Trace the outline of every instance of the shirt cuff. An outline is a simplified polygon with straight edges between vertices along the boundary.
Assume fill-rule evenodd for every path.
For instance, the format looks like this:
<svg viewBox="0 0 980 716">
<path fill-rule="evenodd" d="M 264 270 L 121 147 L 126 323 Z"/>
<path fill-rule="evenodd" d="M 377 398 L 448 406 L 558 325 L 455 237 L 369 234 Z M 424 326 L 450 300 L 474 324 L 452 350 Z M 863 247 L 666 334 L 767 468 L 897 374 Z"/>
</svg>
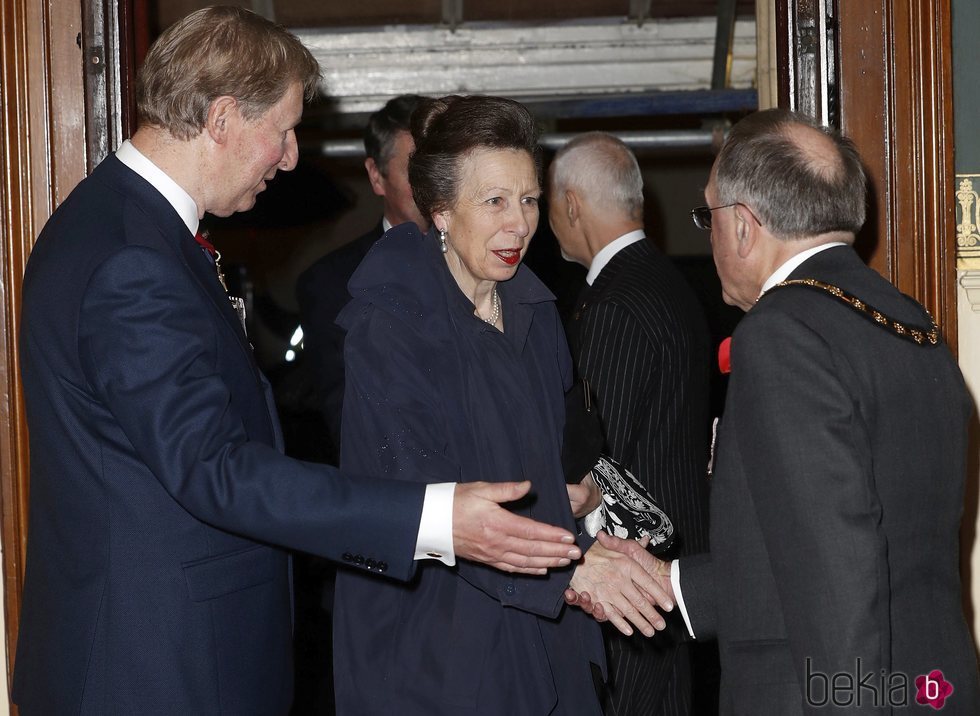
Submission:
<svg viewBox="0 0 980 716">
<path fill-rule="evenodd" d="M 455 483 L 430 483 L 426 487 L 414 558 L 415 560 L 436 559 L 449 566 L 454 566 L 456 562 L 454 549 L 452 524 Z"/>
<path fill-rule="evenodd" d="M 691 638 L 697 638 L 693 630 L 688 612 L 686 608 L 680 584 L 680 571 L 679 560 L 674 559 L 671 563 L 670 576 L 671 584 L 676 604 L 679 609 L 689 634 Z"/>
</svg>

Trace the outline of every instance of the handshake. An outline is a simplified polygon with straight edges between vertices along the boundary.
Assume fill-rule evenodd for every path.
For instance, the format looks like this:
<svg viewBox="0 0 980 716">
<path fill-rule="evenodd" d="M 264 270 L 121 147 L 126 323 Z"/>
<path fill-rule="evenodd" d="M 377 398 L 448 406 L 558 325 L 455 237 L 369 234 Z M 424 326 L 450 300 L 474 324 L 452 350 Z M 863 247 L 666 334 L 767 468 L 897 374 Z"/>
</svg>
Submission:
<svg viewBox="0 0 980 716">
<path fill-rule="evenodd" d="M 583 610 L 600 622 L 609 621 L 628 637 L 637 627 L 647 638 L 665 627 L 665 622 L 657 607 L 665 611 L 673 610 L 674 598 L 670 582 L 670 566 L 646 551 L 647 541 L 624 540 L 599 531 L 596 542 L 583 554 L 574 543 L 574 536 L 566 530 L 534 521 L 504 509 L 501 504 L 518 500 L 528 493 L 530 483 L 493 483 L 475 482 L 456 484 L 453 512 L 453 542 L 456 556 L 490 565 L 502 571 L 542 575 L 549 569 L 564 567 L 578 560 L 564 598 L 567 603 Z M 593 482 L 585 479 L 581 484 L 567 486 L 573 514 L 579 518 L 594 509 L 601 498 Z"/>
<path fill-rule="evenodd" d="M 601 531 L 597 533 L 597 540 L 586 552 L 574 572 L 565 596 L 566 603 L 581 609 L 600 622 L 609 621 L 621 632 L 629 637 L 636 627 L 646 638 L 665 628 L 665 622 L 657 607 L 669 612 L 674 608 L 674 597 L 670 579 L 670 564 L 656 558 L 646 550 L 647 537 L 640 541 L 619 539 Z"/>
<path fill-rule="evenodd" d="M 646 550 L 649 538 L 639 541 L 614 537 L 601 530 L 596 533 L 597 540 L 586 552 L 574 572 L 565 596 L 566 603 L 580 608 L 600 622 L 610 621 L 618 630 L 627 636 L 632 635 L 635 626 L 648 638 L 665 628 L 665 622 L 657 607 L 670 612 L 675 600 L 670 581 L 670 564 L 659 560 Z M 567 486 L 572 510 L 576 518 L 582 517 L 596 508 L 602 498 L 598 488 L 589 475 L 580 483 Z"/>
</svg>

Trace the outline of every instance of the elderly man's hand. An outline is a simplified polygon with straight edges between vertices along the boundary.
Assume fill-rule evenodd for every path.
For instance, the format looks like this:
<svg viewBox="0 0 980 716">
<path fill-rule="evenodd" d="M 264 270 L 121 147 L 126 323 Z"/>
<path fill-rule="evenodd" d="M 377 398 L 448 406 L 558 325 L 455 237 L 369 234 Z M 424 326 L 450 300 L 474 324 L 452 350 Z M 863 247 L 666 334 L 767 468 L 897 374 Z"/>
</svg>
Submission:
<svg viewBox="0 0 980 716">
<path fill-rule="evenodd" d="M 456 556 L 487 564 L 503 571 L 532 574 L 545 574 L 549 568 L 562 567 L 581 557 L 581 551 L 575 544 L 574 536 L 567 530 L 535 521 L 506 510 L 500 504 L 518 500 L 528 494 L 531 484 L 527 481 L 520 483 L 492 483 L 482 482 L 456 484 L 453 509 L 453 543 Z"/>
<path fill-rule="evenodd" d="M 616 538 L 601 532 L 597 535 L 598 540 L 586 553 L 580 565 L 576 568 L 565 596 L 567 602 L 585 610 L 599 621 L 609 620 L 625 635 L 634 633 L 630 623 L 648 637 L 665 627 L 665 621 L 656 609 L 657 605 L 666 611 L 672 611 L 674 600 L 669 581 L 669 565 L 657 559 L 645 551 L 645 544 Z"/>
</svg>

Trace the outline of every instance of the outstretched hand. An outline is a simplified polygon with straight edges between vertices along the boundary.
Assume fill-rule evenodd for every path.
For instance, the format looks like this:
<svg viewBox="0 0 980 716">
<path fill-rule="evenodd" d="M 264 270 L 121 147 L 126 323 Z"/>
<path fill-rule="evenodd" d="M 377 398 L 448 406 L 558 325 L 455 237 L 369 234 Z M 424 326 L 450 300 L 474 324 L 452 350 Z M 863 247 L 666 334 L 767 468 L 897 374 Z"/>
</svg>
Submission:
<svg viewBox="0 0 980 716">
<path fill-rule="evenodd" d="M 672 611 L 674 600 L 669 577 L 670 565 L 648 554 L 645 542 L 618 539 L 600 531 L 597 536 L 598 541 L 588 550 L 582 563 L 576 570 L 565 596 L 566 602 L 589 613 L 598 621 L 611 621 L 623 634 L 632 635 L 631 623 L 648 637 L 666 626 L 663 618 L 656 610 L 655 605 L 667 611 Z"/>
<path fill-rule="evenodd" d="M 487 564 L 503 571 L 541 575 L 551 568 L 566 566 L 581 557 L 581 552 L 575 544 L 575 537 L 567 530 L 535 521 L 508 511 L 500 505 L 518 500 L 527 494 L 531 486 L 530 481 L 499 483 L 477 482 L 456 484 L 453 511 L 453 543 L 456 556 Z"/>
</svg>

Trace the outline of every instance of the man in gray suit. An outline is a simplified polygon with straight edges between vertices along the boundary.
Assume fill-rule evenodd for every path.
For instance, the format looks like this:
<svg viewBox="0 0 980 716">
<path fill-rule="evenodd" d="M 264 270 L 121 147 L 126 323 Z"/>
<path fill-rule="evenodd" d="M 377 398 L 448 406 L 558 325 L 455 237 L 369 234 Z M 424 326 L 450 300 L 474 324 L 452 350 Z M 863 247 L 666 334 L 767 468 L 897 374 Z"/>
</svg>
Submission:
<svg viewBox="0 0 980 716">
<path fill-rule="evenodd" d="M 669 569 L 673 592 L 694 638 L 718 638 L 722 667 L 721 714 L 822 714 L 836 711 L 888 713 L 924 703 L 963 716 L 980 713 L 975 652 L 962 610 L 957 537 L 963 508 L 967 423 L 973 407 L 959 370 L 927 311 L 862 263 L 851 246 L 865 216 L 866 186 L 859 156 L 849 141 L 785 110 L 770 110 L 747 117 L 734 127 L 713 167 L 704 195 L 708 205 L 692 211 L 696 225 L 711 232 L 712 250 L 726 302 L 748 311 L 732 337 L 729 391 L 715 457 L 710 516 L 710 555 L 680 559 Z"/>
</svg>

